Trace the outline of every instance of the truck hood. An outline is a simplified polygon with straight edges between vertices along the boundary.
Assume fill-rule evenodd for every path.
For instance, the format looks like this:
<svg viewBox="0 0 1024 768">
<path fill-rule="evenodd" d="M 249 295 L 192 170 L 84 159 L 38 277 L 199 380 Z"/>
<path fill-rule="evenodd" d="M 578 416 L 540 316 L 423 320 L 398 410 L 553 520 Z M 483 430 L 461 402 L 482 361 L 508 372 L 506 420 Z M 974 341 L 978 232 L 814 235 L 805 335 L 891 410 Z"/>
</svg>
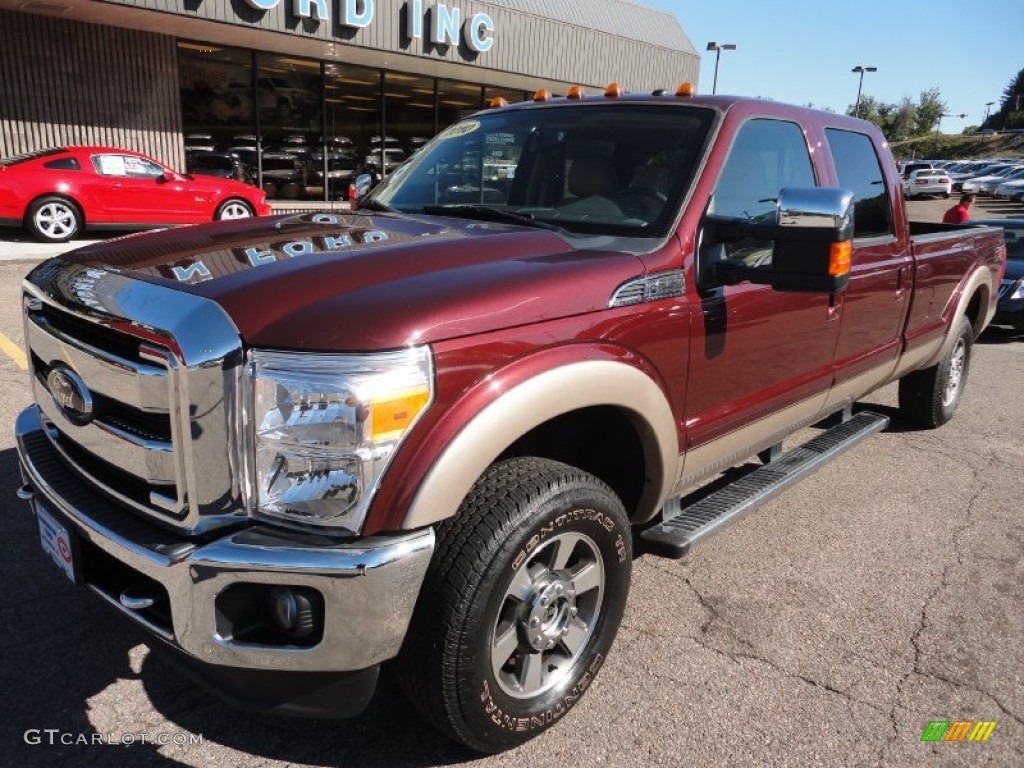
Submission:
<svg viewBox="0 0 1024 768">
<path fill-rule="evenodd" d="M 337 214 L 331 213 L 228 221 L 126 237 L 79 249 L 61 257 L 64 261 L 113 270 L 213 299 L 229 314 L 246 343 L 259 347 L 316 351 L 365 351 L 432 342 L 605 309 L 617 286 L 644 273 L 640 259 L 631 253 L 608 249 L 608 238 L 566 237 L 551 231 L 506 224 L 398 214 Z"/>
</svg>

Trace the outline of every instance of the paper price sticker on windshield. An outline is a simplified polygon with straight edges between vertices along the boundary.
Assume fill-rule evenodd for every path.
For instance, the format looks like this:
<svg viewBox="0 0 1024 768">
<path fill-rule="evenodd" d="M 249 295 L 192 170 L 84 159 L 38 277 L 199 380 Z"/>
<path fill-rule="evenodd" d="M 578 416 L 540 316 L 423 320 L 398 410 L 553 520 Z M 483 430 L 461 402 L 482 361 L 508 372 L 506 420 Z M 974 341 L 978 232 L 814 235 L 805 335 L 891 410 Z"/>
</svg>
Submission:
<svg viewBox="0 0 1024 768">
<path fill-rule="evenodd" d="M 440 136 L 441 139 L 449 139 L 464 136 L 477 130 L 480 125 L 479 121 L 473 120 L 469 120 L 452 126 L 444 131 Z"/>
</svg>

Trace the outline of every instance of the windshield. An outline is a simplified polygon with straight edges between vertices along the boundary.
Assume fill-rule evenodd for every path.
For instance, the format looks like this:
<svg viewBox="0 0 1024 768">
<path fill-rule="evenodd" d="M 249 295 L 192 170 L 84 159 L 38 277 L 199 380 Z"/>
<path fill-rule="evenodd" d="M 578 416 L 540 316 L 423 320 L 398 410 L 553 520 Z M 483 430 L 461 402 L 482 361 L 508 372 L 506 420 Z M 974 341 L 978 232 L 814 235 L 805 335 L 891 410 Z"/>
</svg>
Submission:
<svg viewBox="0 0 1024 768">
<path fill-rule="evenodd" d="M 407 213 L 442 213 L 447 206 L 454 216 L 465 215 L 469 208 L 519 216 L 522 220 L 554 225 L 570 232 L 622 236 L 652 237 L 665 236 L 703 150 L 714 113 L 706 108 L 619 102 L 607 104 L 554 105 L 487 113 L 456 124 L 440 134 L 374 192 L 373 201 Z"/>
</svg>

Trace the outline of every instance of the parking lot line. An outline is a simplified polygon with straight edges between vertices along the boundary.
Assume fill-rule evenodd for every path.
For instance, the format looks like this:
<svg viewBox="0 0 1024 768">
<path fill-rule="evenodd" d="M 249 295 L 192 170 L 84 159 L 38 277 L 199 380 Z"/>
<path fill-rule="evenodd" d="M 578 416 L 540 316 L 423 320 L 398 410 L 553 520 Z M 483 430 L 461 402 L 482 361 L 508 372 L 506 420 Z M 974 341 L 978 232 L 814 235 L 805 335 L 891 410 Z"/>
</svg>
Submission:
<svg viewBox="0 0 1024 768">
<path fill-rule="evenodd" d="M 6 354 L 23 370 L 27 370 L 27 361 L 26 354 L 21 350 L 19 346 L 12 341 L 4 334 L 0 331 L 0 349 Z"/>
</svg>

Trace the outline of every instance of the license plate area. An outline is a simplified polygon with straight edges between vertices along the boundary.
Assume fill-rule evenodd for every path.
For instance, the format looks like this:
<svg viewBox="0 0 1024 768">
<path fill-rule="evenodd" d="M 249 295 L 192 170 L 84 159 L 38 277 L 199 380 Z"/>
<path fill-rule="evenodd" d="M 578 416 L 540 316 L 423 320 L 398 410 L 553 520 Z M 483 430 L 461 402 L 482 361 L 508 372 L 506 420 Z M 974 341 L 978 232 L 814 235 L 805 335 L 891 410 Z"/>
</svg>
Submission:
<svg viewBox="0 0 1024 768">
<path fill-rule="evenodd" d="M 79 575 L 76 566 L 78 560 L 77 553 L 77 541 L 73 531 L 60 522 L 36 501 L 35 508 L 40 537 L 40 542 L 43 549 L 71 582 L 75 584 L 79 583 Z"/>
</svg>

